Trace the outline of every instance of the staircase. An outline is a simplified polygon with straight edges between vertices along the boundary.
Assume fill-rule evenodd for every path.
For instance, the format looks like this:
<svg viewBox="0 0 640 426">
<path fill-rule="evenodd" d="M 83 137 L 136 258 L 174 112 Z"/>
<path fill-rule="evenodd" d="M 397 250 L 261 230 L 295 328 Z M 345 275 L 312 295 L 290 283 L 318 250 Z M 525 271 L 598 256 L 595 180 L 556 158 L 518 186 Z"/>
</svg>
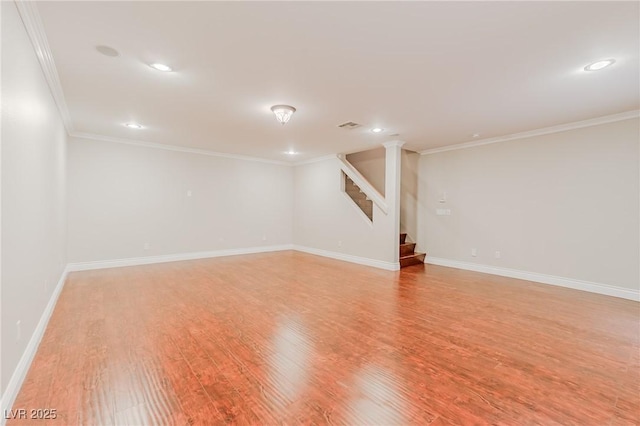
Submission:
<svg viewBox="0 0 640 426">
<path fill-rule="evenodd" d="M 407 243 L 406 240 L 407 234 L 403 232 L 400 236 L 400 264 L 401 268 L 413 265 L 424 264 L 424 260 L 426 255 L 425 253 L 415 253 L 415 243 Z"/>
<path fill-rule="evenodd" d="M 367 198 L 367 197 L 353 181 L 350 177 L 343 173 L 345 193 L 350 197 L 369 219 L 369 220 L 373 221 L 373 202 Z"/>
</svg>

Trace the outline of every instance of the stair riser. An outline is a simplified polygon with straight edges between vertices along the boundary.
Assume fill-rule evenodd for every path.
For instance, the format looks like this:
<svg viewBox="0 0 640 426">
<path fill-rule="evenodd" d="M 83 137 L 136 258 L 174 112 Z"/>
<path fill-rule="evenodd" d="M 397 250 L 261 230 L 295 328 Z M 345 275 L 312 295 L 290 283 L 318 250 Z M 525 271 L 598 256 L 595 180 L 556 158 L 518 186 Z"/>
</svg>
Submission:
<svg viewBox="0 0 640 426">
<path fill-rule="evenodd" d="M 415 243 L 410 243 L 412 244 L 401 245 L 400 248 L 400 256 L 405 256 L 414 254 L 415 248 Z"/>
<path fill-rule="evenodd" d="M 409 266 L 416 265 L 424 264 L 424 255 L 418 255 L 420 256 L 416 256 L 409 258 L 400 260 L 400 264 L 401 268 Z"/>
</svg>

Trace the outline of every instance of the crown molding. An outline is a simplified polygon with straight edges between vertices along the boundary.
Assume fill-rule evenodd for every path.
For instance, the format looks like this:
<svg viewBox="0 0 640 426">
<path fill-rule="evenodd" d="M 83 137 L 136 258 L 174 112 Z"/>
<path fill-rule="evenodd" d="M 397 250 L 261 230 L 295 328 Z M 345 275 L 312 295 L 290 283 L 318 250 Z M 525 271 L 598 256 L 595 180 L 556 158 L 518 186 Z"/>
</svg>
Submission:
<svg viewBox="0 0 640 426">
<path fill-rule="evenodd" d="M 396 147 L 402 147 L 407 142 L 399 140 L 394 140 L 392 141 L 386 142 L 382 144 L 385 148 Z"/>
<path fill-rule="evenodd" d="M 469 148 L 496 143 L 555 133 L 582 128 L 621 121 L 640 117 L 640 110 L 634 110 L 625 112 L 596 118 L 553 126 L 539 129 L 486 139 L 429 149 L 420 151 L 420 155 L 429 155 L 449 151 Z"/>
<path fill-rule="evenodd" d="M 299 166 L 304 165 L 315 163 L 327 160 L 339 158 L 340 154 L 328 154 L 330 155 L 326 155 L 294 163 L 293 165 L 295 166 Z"/>
<path fill-rule="evenodd" d="M 19 0 L 14 0 L 16 6 L 20 15 L 27 33 L 31 41 L 42 70 L 60 114 L 65 127 L 70 135 L 73 131 L 73 126 L 58 74 L 40 16 L 35 1 Z"/>
<path fill-rule="evenodd" d="M 219 157 L 247 161 L 259 162 L 263 163 L 287 166 L 293 166 L 294 164 L 290 162 L 281 161 L 249 156 L 224 153 L 202 149 L 173 145 L 155 143 L 130 139 L 113 137 L 81 132 L 72 132 L 69 136 L 76 138 L 86 139 L 107 142 L 123 144 L 156 149 L 194 154 Z"/>
</svg>

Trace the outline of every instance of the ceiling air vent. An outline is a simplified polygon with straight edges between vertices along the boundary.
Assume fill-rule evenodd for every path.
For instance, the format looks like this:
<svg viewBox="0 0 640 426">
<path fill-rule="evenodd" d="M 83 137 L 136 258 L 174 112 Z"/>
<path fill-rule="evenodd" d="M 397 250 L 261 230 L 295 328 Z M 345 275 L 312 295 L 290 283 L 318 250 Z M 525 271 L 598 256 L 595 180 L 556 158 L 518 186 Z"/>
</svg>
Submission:
<svg viewBox="0 0 640 426">
<path fill-rule="evenodd" d="M 347 129 L 353 129 L 361 126 L 360 125 L 360 124 L 353 122 L 346 122 L 337 126 L 340 128 Z"/>
</svg>

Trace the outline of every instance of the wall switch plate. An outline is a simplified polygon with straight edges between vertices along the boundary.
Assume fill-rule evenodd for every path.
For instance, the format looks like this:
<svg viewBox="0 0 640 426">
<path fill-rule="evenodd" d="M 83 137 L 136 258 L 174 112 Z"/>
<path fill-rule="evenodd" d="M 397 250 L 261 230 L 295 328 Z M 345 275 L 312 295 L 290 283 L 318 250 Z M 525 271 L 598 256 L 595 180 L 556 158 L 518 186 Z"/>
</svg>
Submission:
<svg viewBox="0 0 640 426">
<path fill-rule="evenodd" d="M 144 250 L 148 250 L 150 249 L 150 245 L 147 241 L 144 245 Z"/>
<path fill-rule="evenodd" d="M 338 247 L 342 247 L 342 241 L 339 240 L 338 243 Z"/>
<path fill-rule="evenodd" d="M 263 235 L 262 238 L 263 241 L 266 241 L 267 240 L 267 236 L 265 235 Z"/>
<path fill-rule="evenodd" d="M 471 255 L 474 257 L 478 256 L 477 255 L 477 249 L 473 248 L 471 250 Z"/>
<path fill-rule="evenodd" d="M 495 251 L 495 258 L 501 258 L 501 252 L 499 251 Z"/>
<path fill-rule="evenodd" d="M 187 192 L 187 197 L 191 197 L 192 196 L 192 192 L 193 191 L 189 190 Z"/>
</svg>

